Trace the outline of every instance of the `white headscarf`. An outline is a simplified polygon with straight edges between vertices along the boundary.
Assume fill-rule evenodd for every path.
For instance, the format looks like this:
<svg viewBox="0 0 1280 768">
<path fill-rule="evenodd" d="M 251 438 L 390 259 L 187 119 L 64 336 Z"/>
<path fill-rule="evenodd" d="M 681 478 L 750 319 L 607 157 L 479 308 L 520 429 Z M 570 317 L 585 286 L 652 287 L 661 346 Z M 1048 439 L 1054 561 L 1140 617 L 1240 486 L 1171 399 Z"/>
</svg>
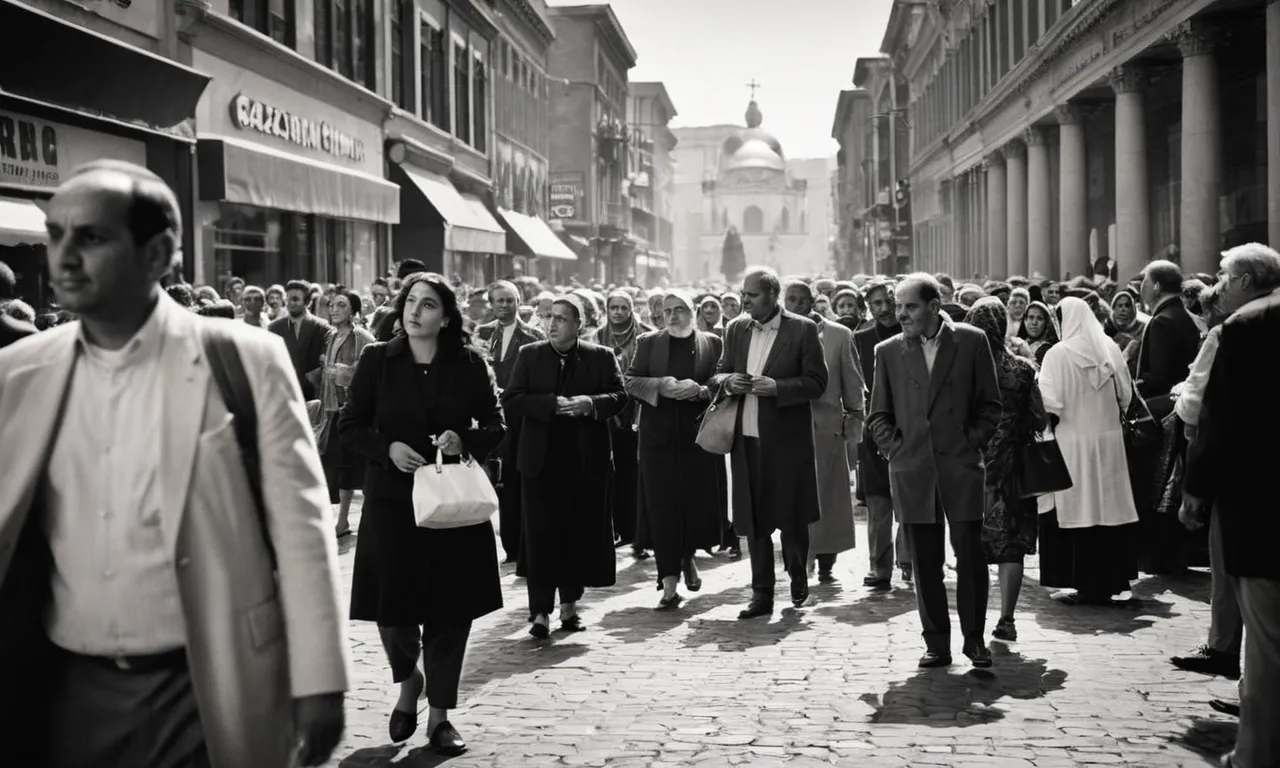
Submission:
<svg viewBox="0 0 1280 768">
<path fill-rule="evenodd" d="M 1067 297 L 1060 300 L 1056 308 L 1062 313 L 1061 340 L 1057 346 L 1069 354 L 1075 363 L 1085 369 L 1089 380 L 1095 390 L 1101 389 L 1116 373 L 1110 348 L 1115 346 L 1114 342 L 1107 336 L 1102 326 L 1087 303 L 1080 298 Z"/>
</svg>

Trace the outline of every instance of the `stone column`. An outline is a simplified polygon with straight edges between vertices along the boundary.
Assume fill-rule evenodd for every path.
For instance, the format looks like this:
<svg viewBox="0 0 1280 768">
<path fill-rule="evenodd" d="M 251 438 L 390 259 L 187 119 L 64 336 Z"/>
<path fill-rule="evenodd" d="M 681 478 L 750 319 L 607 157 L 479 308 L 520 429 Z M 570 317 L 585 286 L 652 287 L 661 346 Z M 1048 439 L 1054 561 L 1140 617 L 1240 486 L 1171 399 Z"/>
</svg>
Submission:
<svg viewBox="0 0 1280 768">
<path fill-rule="evenodd" d="M 1271 0 L 1266 8 L 1266 73 L 1267 123 L 1270 128 L 1267 133 L 1268 181 L 1268 218 L 1269 244 L 1273 247 L 1280 247 L 1280 129 L 1280 74 L 1280 0 Z"/>
<path fill-rule="evenodd" d="M 1049 147 L 1049 128 L 1032 126 L 1026 133 L 1027 155 L 1027 211 L 1028 277 L 1056 277 L 1052 272 L 1052 204 Z"/>
<path fill-rule="evenodd" d="M 1022 139 L 1014 139 L 1003 148 L 1006 164 L 1007 202 L 1007 219 L 1006 223 L 1008 256 L 1007 264 L 1008 276 L 1027 276 L 1029 263 L 1028 254 L 1028 231 L 1027 158 L 1026 145 Z"/>
<path fill-rule="evenodd" d="M 1001 152 L 995 151 L 985 159 L 986 177 L 986 188 L 987 276 L 991 279 L 1002 279 L 1008 276 L 1007 221 L 1007 194 L 1006 165 Z"/>
<path fill-rule="evenodd" d="M 1070 272 L 1074 275 L 1089 275 L 1088 225 L 1087 208 L 1087 156 L 1084 123 L 1079 107 L 1069 104 L 1058 107 L 1056 111 L 1059 125 L 1059 248 L 1061 273 Z"/>
<path fill-rule="evenodd" d="M 1116 95 L 1115 116 L 1116 202 L 1116 242 L 1111 251 L 1117 263 L 1118 278 L 1125 282 L 1141 271 L 1151 256 L 1149 186 L 1143 90 L 1147 82 L 1145 71 L 1129 63 L 1115 70 L 1110 74 L 1110 83 Z"/>
<path fill-rule="evenodd" d="M 1182 267 L 1187 272 L 1216 273 L 1221 249 L 1219 218 L 1219 201 L 1222 185 L 1222 149 L 1221 110 L 1217 78 L 1218 70 L 1214 53 L 1214 30 L 1194 20 L 1179 25 L 1171 35 L 1177 41 L 1183 57 L 1182 88 L 1180 248 Z"/>
</svg>

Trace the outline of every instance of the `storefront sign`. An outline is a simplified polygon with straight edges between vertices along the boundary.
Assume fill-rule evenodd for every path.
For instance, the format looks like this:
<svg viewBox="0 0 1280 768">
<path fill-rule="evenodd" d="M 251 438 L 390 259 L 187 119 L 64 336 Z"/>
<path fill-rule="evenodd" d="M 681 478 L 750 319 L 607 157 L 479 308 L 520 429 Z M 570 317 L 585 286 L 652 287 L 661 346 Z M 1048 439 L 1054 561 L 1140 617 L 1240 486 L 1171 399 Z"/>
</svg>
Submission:
<svg viewBox="0 0 1280 768">
<path fill-rule="evenodd" d="M 232 99 L 231 110 L 233 123 L 242 130 L 251 130 L 282 139 L 305 149 L 324 152 L 333 156 L 357 162 L 363 162 L 365 155 L 364 142 L 349 135 L 324 122 L 318 122 L 292 113 L 241 94 Z"/>
<path fill-rule="evenodd" d="M 146 163 L 145 145 L 140 142 L 0 110 L 0 184 L 41 189 L 53 189 L 60 185 L 71 170 L 86 162 L 107 158 L 129 161 L 141 165 Z"/>
<path fill-rule="evenodd" d="M 552 174 L 550 185 L 549 207 L 550 211 L 550 217 L 554 219 L 577 219 L 577 211 L 580 201 L 584 194 L 585 180 L 585 174 L 578 172 Z"/>
</svg>

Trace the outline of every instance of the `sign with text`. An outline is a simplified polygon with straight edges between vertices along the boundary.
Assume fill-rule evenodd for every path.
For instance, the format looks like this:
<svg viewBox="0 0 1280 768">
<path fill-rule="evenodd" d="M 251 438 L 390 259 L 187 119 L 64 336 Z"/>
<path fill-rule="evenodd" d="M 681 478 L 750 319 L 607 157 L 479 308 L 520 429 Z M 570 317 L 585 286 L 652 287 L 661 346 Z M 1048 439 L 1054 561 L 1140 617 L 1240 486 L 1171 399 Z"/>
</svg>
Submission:
<svg viewBox="0 0 1280 768">
<path fill-rule="evenodd" d="M 317 121 L 288 112 L 282 109 L 241 94 L 233 99 L 230 107 L 233 123 L 239 128 L 277 137 L 302 148 L 326 153 L 335 157 L 362 163 L 365 156 L 364 142 L 339 130 L 328 123 Z"/>
<path fill-rule="evenodd" d="M 558 219 L 576 219 L 585 188 L 585 174 L 580 172 L 563 172 L 551 174 L 550 183 L 549 208 L 551 218 Z"/>
<path fill-rule="evenodd" d="M 123 160 L 146 166 L 146 146 L 141 142 L 6 111 L 0 111 L 0 184 L 30 188 L 52 190 L 61 184 L 71 170 L 86 162 L 106 158 Z"/>
</svg>

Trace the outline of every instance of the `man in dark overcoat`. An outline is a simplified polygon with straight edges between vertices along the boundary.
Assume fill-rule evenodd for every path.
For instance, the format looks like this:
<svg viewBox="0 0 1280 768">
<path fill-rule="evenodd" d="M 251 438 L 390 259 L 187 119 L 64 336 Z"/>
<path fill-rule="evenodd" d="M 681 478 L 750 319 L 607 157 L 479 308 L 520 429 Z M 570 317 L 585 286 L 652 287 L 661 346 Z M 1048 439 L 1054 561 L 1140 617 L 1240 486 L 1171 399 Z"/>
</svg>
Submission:
<svg viewBox="0 0 1280 768">
<path fill-rule="evenodd" d="M 284 339 L 305 400 L 311 400 L 320 397 L 317 388 L 307 376 L 322 367 L 325 346 L 332 329 L 326 321 L 312 314 L 307 307 L 311 286 L 302 280 L 290 280 L 286 286 L 286 305 L 287 315 L 268 324 L 268 330 Z"/>
<path fill-rule="evenodd" d="M 786 311 L 780 306 L 781 282 L 774 271 L 757 267 L 744 275 L 742 302 L 744 312 L 724 330 L 724 350 L 712 384 L 739 398 L 731 458 L 734 529 L 747 539 L 752 566 L 752 599 L 738 617 L 744 619 L 772 614 L 775 579 L 772 533 L 780 530 L 785 568 L 790 577 L 791 599 L 797 608 L 807 600 L 808 526 L 820 519 L 820 512 L 811 403 L 825 392 L 828 375 L 823 348 L 814 321 Z"/>
<path fill-rule="evenodd" d="M 1002 411 L 995 362 L 984 332 L 963 323 L 953 323 L 941 313 L 940 289 L 933 276 L 923 273 L 907 276 L 894 290 L 901 333 L 877 345 L 871 409 L 865 426 L 888 461 L 893 502 L 907 531 L 914 570 L 917 605 L 927 649 L 918 665 L 937 668 L 951 663 L 949 610 L 944 582 L 946 531 L 948 523 L 957 560 L 957 605 L 965 652 L 977 667 L 991 667 L 992 659 L 983 637 L 989 580 L 982 548 L 983 519 L 985 506 L 985 469 L 982 452 L 997 428 Z"/>
<path fill-rule="evenodd" d="M 531 620 L 530 634 L 539 640 L 549 636 L 549 616 L 559 590 L 561 629 L 574 632 L 583 628 L 576 606 L 586 587 L 606 587 L 615 584 L 614 536 L 608 501 L 612 463 L 609 423 L 629 402 L 613 350 L 578 338 L 586 311 L 583 297 L 568 293 L 553 302 L 550 339 L 521 347 L 501 400 L 509 423 L 518 425 L 517 467 L 522 477 L 522 537 L 517 573 L 527 578 Z"/>
<path fill-rule="evenodd" d="M 488 297 L 495 319 L 478 327 L 477 336 L 487 349 L 499 389 L 506 389 L 519 350 L 527 344 L 545 339 L 546 335 L 541 329 L 520 320 L 518 314 L 520 291 L 512 282 L 501 280 L 490 286 Z M 521 486 L 515 450 L 519 440 L 518 432 L 511 430 L 492 456 L 498 460 L 496 483 L 499 500 L 499 520 L 500 536 L 505 556 L 504 563 L 516 563 L 521 541 Z"/>
</svg>

